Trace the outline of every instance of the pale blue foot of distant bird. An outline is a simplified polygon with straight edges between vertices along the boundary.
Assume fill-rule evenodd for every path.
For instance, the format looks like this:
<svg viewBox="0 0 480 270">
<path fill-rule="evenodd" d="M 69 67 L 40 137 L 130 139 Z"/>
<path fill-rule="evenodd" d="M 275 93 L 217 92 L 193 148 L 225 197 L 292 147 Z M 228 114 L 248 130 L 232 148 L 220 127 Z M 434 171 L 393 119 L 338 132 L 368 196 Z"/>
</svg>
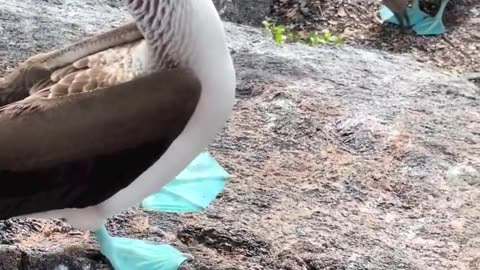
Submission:
<svg viewBox="0 0 480 270">
<path fill-rule="evenodd" d="M 443 15 L 445 11 L 448 1 L 449 0 L 442 0 L 441 3 L 440 7 L 437 13 L 434 17 L 428 17 L 417 23 L 413 28 L 414 31 L 419 35 L 437 35 L 445 33 L 446 29 L 443 23 Z"/>
<path fill-rule="evenodd" d="M 424 18 L 428 17 L 428 14 L 427 14 L 420 9 L 419 0 L 415 0 L 412 2 L 412 6 L 407 8 L 407 12 L 409 26 L 413 26 L 424 19 Z M 379 14 L 382 20 L 385 21 L 398 25 L 400 25 L 399 21 L 394 14 L 389 8 L 384 5 L 381 5 L 379 10 Z M 408 22 L 403 22 L 406 23 Z"/>
<path fill-rule="evenodd" d="M 412 1 L 412 6 L 407 8 L 407 15 L 409 18 L 410 25 L 408 26 L 413 26 L 429 16 L 427 13 L 423 12 L 420 8 L 419 0 L 416 0 Z"/>
<path fill-rule="evenodd" d="M 379 12 L 379 14 L 383 22 L 384 21 L 389 22 L 398 25 L 400 25 L 400 23 L 394 14 L 389 8 L 384 5 L 380 5 Z"/>
</svg>

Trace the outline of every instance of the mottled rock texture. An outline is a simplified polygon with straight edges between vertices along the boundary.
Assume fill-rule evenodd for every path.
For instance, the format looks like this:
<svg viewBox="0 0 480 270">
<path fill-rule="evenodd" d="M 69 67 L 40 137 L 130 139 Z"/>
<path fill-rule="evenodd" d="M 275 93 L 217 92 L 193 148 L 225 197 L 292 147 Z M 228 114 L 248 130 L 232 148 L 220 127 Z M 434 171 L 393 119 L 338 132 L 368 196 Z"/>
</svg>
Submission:
<svg viewBox="0 0 480 270">
<path fill-rule="evenodd" d="M 225 23 L 238 75 L 237 102 L 235 111 L 225 129 L 211 146 L 211 152 L 233 176 L 219 198 L 203 213 L 182 215 L 150 213 L 135 208 L 111 219 L 108 227 L 114 234 L 171 243 L 196 258 L 183 266 L 187 269 L 289 269 L 293 270 L 334 269 L 356 269 L 480 270 L 480 89 L 472 83 L 406 57 L 348 47 L 309 47 L 301 45 L 276 46 L 263 30 Z M 80 0 L 76 1 L 0 0 L 0 66 L 5 72 L 33 53 L 56 47 L 129 20 L 119 1 Z M 0 221 L 0 270 L 110 269 L 91 236 L 75 230 L 58 221 Z"/>
<path fill-rule="evenodd" d="M 262 24 L 261 23 L 269 14 L 274 1 L 272 0 L 213 0 L 214 3 L 218 10 L 220 15 L 224 20 L 236 23 L 258 26 Z"/>
</svg>

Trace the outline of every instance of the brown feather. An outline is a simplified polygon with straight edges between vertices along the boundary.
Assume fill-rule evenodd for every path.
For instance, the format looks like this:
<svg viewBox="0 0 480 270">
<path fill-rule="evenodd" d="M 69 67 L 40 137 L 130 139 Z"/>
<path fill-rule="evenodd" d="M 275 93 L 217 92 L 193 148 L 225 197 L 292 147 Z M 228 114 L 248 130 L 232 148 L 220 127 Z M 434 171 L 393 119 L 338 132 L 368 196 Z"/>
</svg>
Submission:
<svg viewBox="0 0 480 270">
<path fill-rule="evenodd" d="M 44 78 L 35 84 L 30 91 L 30 95 L 35 96 L 35 93 L 40 90 L 45 91 L 49 91 L 48 98 L 56 98 L 66 96 L 72 94 L 79 94 L 88 91 L 94 91 L 97 89 L 111 86 L 133 79 L 135 70 L 132 62 L 132 50 L 141 43 L 139 41 L 116 47 L 90 55 L 80 59 L 69 65 L 60 68 L 52 72 L 49 78 Z M 43 97 L 46 95 L 43 91 L 41 96 Z"/>
<path fill-rule="evenodd" d="M 99 52 L 106 52 L 115 47 L 114 51 L 121 49 L 126 50 L 134 47 L 144 39 L 135 22 L 131 22 L 119 27 L 112 29 L 100 34 L 66 46 L 59 49 L 34 55 L 18 65 L 19 66 L 0 80 L 0 106 L 21 100 L 31 94 L 53 85 L 63 77 L 77 70 L 85 69 L 91 59 L 87 57 L 97 54 L 100 56 Z M 116 61 L 112 56 L 110 61 Z"/>
<path fill-rule="evenodd" d="M 182 131 L 193 113 L 200 98 L 201 86 L 195 75 L 188 70 L 181 69 L 158 71 L 151 73 L 139 70 L 133 53 L 142 40 L 134 23 L 52 52 L 37 55 L 26 61 L 0 81 L 0 179 L 11 184 L 8 188 L 0 189 L 0 219 L 61 208 L 80 208 L 93 205 L 106 199 L 127 186 L 159 158 Z M 114 166 L 122 170 L 112 170 Z"/>
<path fill-rule="evenodd" d="M 42 89 L 33 96 L 0 108 L 0 175 L 1 180 L 9 183 L 8 188 L 0 189 L 0 219 L 5 219 L 21 215 L 65 208 L 81 208 L 94 205 L 107 199 L 130 184 L 144 171 L 150 167 L 167 149 L 184 128 L 194 111 L 200 97 L 201 85 L 193 73 L 187 70 L 177 69 L 152 73 L 114 86 L 76 95 L 69 95 L 58 98 L 40 98 L 39 94 L 50 91 Z"/>
</svg>

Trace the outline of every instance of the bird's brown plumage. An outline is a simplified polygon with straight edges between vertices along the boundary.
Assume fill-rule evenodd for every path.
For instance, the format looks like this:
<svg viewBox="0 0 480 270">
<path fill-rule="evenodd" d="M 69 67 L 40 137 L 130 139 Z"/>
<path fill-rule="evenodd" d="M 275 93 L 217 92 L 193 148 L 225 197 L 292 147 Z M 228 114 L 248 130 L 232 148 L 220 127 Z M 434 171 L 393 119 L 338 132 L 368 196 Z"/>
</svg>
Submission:
<svg viewBox="0 0 480 270">
<path fill-rule="evenodd" d="M 56 51 L 35 56 L 27 60 L 0 81 L 0 99 L 3 105 L 0 109 L 0 178 L 3 183 L 8 183 L 9 188 L 0 188 L 0 219 L 32 213 L 64 208 L 76 208 L 89 206 L 102 202 L 129 184 L 158 159 L 182 131 L 195 109 L 200 97 L 201 86 L 197 78 L 190 70 L 178 68 L 145 73 L 132 64 L 132 52 L 142 40 L 135 34 L 136 28 L 128 25 L 83 41 L 83 47 L 77 43 Z M 115 37 L 123 33 L 128 37 L 127 41 Z"/>
<path fill-rule="evenodd" d="M 80 59 L 71 64 L 54 71 L 49 78 L 42 80 L 33 86 L 30 91 L 31 94 L 40 92 L 43 97 L 48 93 L 48 98 L 59 97 L 91 91 L 115 85 L 132 79 L 137 76 L 139 72 L 134 66 L 132 56 L 134 54 L 133 50 L 140 44 L 140 40 L 134 42 L 112 48 Z"/>
<path fill-rule="evenodd" d="M 124 51 L 137 45 L 144 38 L 135 23 L 128 23 L 118 27 L 104 32 L 95 36 L 76 42 L 55 50 L 34 55 L 18 65 L 14 70 L 10 72 L 0 79 L 0 106 L 8 104 L 22 99 L 39 90 L 56 83 L 60 78 L 73 71 L 77 71 L 81 68 L 85 69 L 86 65 L 108 68 L 114 62 L 120 62 L 120 59 L 131 56 Z M 120 69 L 115 72 L 122 72 Z M 52 73 L 56 74 L 51 78 Z"/>
</svg>

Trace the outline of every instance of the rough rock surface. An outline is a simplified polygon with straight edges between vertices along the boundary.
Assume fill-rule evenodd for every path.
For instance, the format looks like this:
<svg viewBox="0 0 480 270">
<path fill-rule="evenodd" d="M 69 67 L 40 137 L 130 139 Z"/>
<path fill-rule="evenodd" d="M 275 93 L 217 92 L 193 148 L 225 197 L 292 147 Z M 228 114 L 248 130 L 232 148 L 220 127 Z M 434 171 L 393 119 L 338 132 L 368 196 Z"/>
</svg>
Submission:
<svg viewBox="0 0 480 270">
<path fill-rule="evenodd" d="M 258 26 L 270 13 L 271 8 L 273 5 L 273 0 L 213 0 L 214 4 L 215 4 L 220 15 L 224 20 L 236 23 Z"/>
<path fill-rule="evenodd" d="M 115 234 L 171 243 L 196 258 L 183 266 L 187 269 L 350 269 L 410 269 L 433 270 L 452 269 L 479 270 L 480 264 L 480 89 L 472 83 L 403 56 L 397 56 L 378 51 L 357 49 L 348 46 L 313 48 L 301 45 L 276 46 L 262 30 L 225 23 L 238 74 L 238 103 L 229 123 L 211 147 L 211 152 L 233 176 L 219 198 L 203 213 L 182 215 L 150 213 L 134 208 L 110 220 L 109 229 Z M 33 53 L 61 45 L 128 20 L 118 1 L 101 2 L 96 0 L 46 1 L 31 0 L 17 1 L 0 0 L 0 55 L 2 72 L 7 70 Z M 0 270 L 81 269 L 110 269 L 91 236 L 75 230 L 58 221 L 10 221 L 0 222 Z"/>
</svg>

